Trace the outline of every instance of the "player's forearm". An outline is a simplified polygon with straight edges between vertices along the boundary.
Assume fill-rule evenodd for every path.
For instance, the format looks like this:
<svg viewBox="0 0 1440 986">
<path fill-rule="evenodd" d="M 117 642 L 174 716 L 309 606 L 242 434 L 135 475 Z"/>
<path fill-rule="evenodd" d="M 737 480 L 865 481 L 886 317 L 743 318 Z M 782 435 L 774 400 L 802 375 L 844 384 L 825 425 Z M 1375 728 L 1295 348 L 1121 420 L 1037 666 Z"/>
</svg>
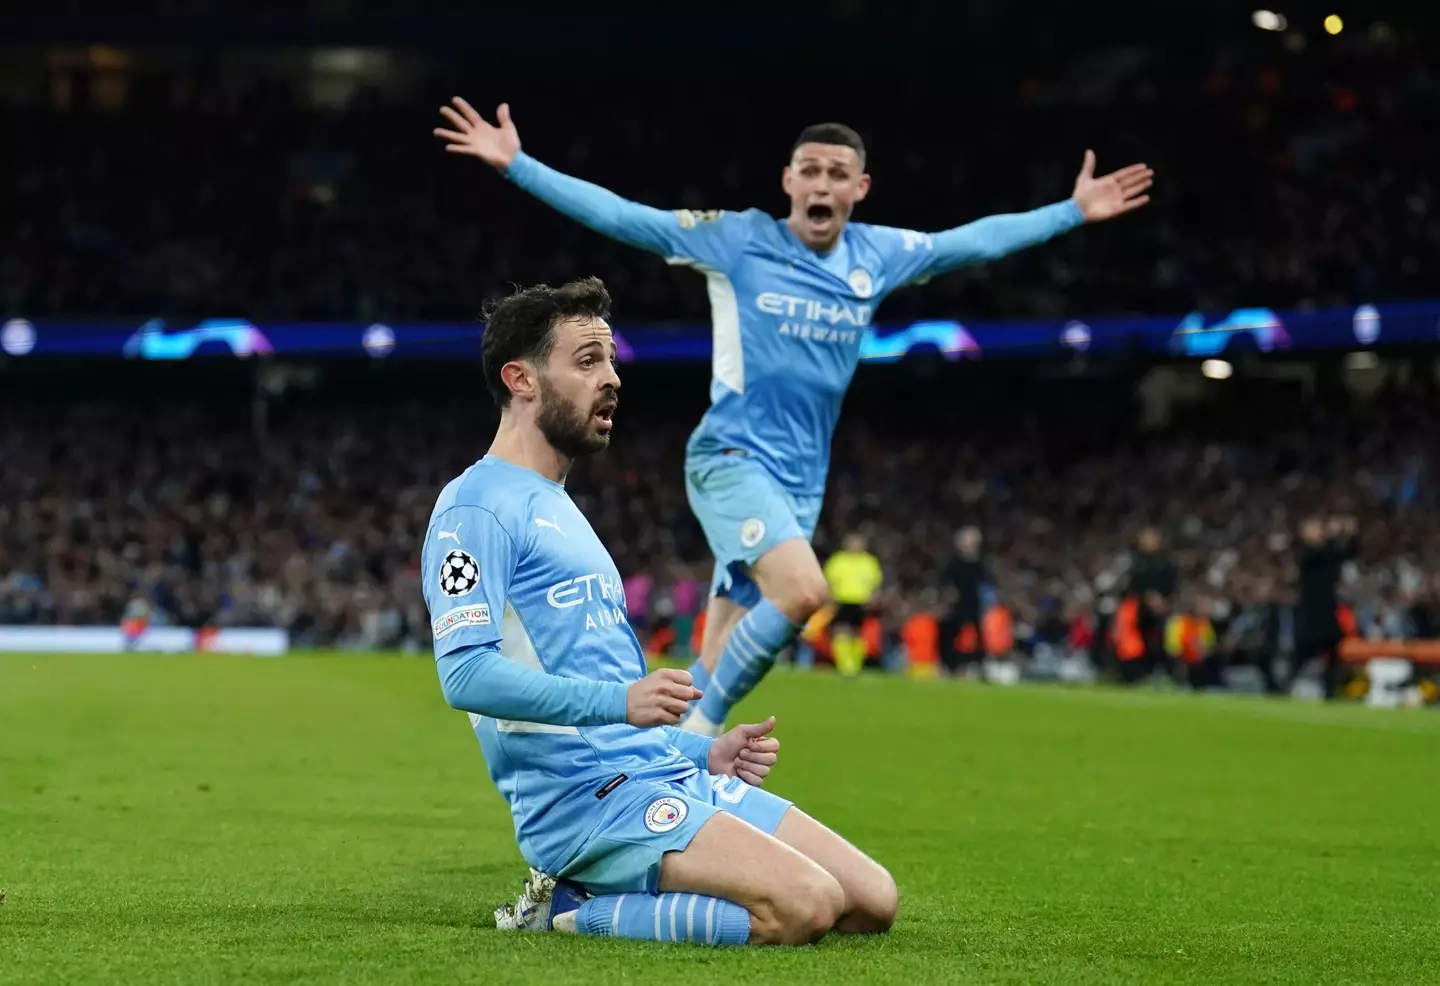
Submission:
<svg viewBox="0 0 1440 986">
<path fill-rule="evenodd" d="M 1072 199 L 1023 213 L 995 215 L 937 234 L 933 237 L 935 253 L 934 270 L 939 272 L 979 263 L 989 262 L 1049 240 L 1084 223 L 1084 215 Z"/>
<path fill-rule="evenodd" d="M 515 156 L 505 173 L 509 180 L 563 214 L 604 235 L 640 248 L 663 254 L 667 252 L 663 231 L 665 224 L 674 222 L 673 214 L 627 200 L 604 188 L 558 172 L 521 152 Z"/>
<path fill-rule="evenodd" d="M 444 699 L 455 709 L 495 718 L 563 726 L 589 726 L 626 722 L 627 686 L 622 683 L 593 681 L 553 675 L 517 664 L 503 657 L 491 646 L 464 647 L 437 660 Z"/>
<path fill-rule="evenodd" d="M 669 743 L 702 770 L 708 769 L 708 758 L 714 738 L 690 732 L 671 726 L 664 727 Z"/>
</svg>

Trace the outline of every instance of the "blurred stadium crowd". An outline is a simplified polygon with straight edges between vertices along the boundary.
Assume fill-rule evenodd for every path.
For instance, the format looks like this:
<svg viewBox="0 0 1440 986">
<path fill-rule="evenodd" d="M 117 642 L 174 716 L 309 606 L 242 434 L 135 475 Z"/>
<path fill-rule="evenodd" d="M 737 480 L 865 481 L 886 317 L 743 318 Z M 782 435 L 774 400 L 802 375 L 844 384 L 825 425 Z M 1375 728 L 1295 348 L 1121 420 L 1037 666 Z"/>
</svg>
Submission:
<svg viewBox="0 0 1440 986">
<path fill-rule="evenodd" d="M 1160 175 L 1160 192 L 1141 220 L 1087 231 L 1036 251 L 902 293 L 886 304 L 886 318 L 1219 311 L 1242 305 L 1316 306 L 1433 295 L 1429 260 L 1440 251 L 1436 174 L 1440 174 L 1440 73 L 1427 45 L 1376 35 L 1300 53 L 1250 36 L 1199 54 L 1136 47 L 1012 65 L 906 66 L 874 86 L 843 86 L 843 99 L 806 90 L 776 101 L 775 80 L 765 73 L 687 74 L 685 86 L 667 87 L 630 65 L 583 77 L 586 100 L 574 99 L 575 77 L 544 80 L 507 73 L 428 76 L 402 94 L 362 87 L 341 107 L 317 107 L 292 84 L 193 71 L 136 73 L 124 79 L 88 70 L 55 77 L 41 100 L 0 105 L 0 128 L 26 137 L 6 147 L 8 177 L 0 186 L 0 309 L 29 316 L 203 316 L 229 312 L 255 319 L 469 319 L 486 295 L 508 284 L 598 274 L 612 287 L 625 319 L 705 322 L 707 302 L 696 278 L 562 220 L 470 161 L 445 156 L 429 135 L 437 104 L 460 91 L 489 113 L 502 98 L 512 101 L 525 148 L 549 164 L 661 208 L 780 208 L 779 172 L 795 132 L 817 118 L 841 117 L 867 134 L 875 189 L 860 218 L 928 231 L 1065 198 L 1085 147 L 1096 148 L 1102 168 L 1145 160 Z"/>
<path fill-rule="evenodd" d="M 1434 297 L 1440 242 L 1440 66 L 1429 43 L 1375 26 L 1320 45 L 1252 33 L 1187 47 L 1052 48 L 911 61 L 881 52 L 869 84 L 790 85 L 784 71 L 689 72 L 683 51 L 649 52 L 685 83 L 665 86 L 645 57 L 514 69 L 490 64 L 454 73 L 417 55 L 396 56 L 393 78 L 305 81 L 222 59 L 155 63 L 123 73 L 89 49 L 68 69 L 51 60 L 25 95 L 0 73 L 0 126 L 9 134 L 0 189 L 0 314 L 70 319 L 241 316 L 257 320 L 466 321 L 507 285 L 600 274 L 616 297 L 619 322 L 707 323 L 703 281 L 582 229 L 433 142 L 434 107 L 458 92 L 485 109 L 509 99 L 527 151 L 551 165 L 661 208 L 782 208 L 778 175 L 795 132 L 811 121 L 840 118 L 866 134 L 875 187 L 859 218 L 927 231 L 1066 197 L 1084 148 L 1096 148 L 1102 169 L 1143 160 L 1158 171 L 1156 198 L 1143 214 L 896 295 L 881 319 L 1223 312 L 1239 306 L 1313 307 Z M 859 531 L 886 572 L 872 627 L 885 652 L 923 612 L 940 616 L 952 603 L 939 576 L 962 524 L 981 531 L 991 595 L 1013 617 L 1015 641 L 1104 651 L 1107 624 L 1128 587 L 1136 534 L 1155 524 L 1179 573 L 1173 606 L 1206 619 L 1222 649 L 1287 648 L 1297 584 L 1295 536 L 1305 516 L 1355 515 L 1360 537 L 1340 590 L 1359 635 L 1434 636 L 1440 595 L 1440 407 L 1432 370 L 1417 361 L 1408 379 L 1365 400 L 1333 385 L 1311 394 L 1289 384 L 1237 379 L 1155 428 L 1139 405 L 1135 367 L 1084 379 L 997 367 L 862 370 L 835 441 L 831 483 L 817 543 L 822 558 Z M 417 584 L 419 540 L 439 486 L 483 452 L 495 419 L 473 365 L 423 383 L 284 397 L 258 413 L 249 393 L 141 396 L 84 374 L 0 391 L 0 623 L 114 624 L 143 601 L 160 623 L 288 627 L 297 646 L 425 648 L 430 630 Z M 577 468 L 570 486 L 626 576 L 630 616 L 659 649 L 704 607 L 710 559 L 683 496 L 683 440 L 704 409 L 704 377 L 639 368 L 626 391 L 613 450 Z"/>
<path fill-rule="evenodd" d="M 887 576 L 873 607 L 882 631 L 893 642 L 910 616 L 945 607 L 939 575 L 957 528 L 970 523 L 982 530 L 995 599 L 1013 614 L 1021 648 L 1048 634 L 1063 639 L 1106 618 L 1125 588 L 1133 538 L 1147 524 L 1160 529 L 1179 573 L 1176 608 L 1208 615 L 1221 630 L 1247 610 L 1295 604 L 1297 529 L 1307 514 L 1345 512 L 1358 517 L 1359 550 L 1340 587 L 1363 635 L 1399 637 L 1433 634 L 1440 582 L 1436 449 L 1440 447 L 1440 396 L 1427 380 L 1356 405 L 1341 394 L 1305 403 L 1272 387 L 1255 394 L 1233 389 L 1149 432 L 1121 387 L 1033 382 L 980 387 L 971 400 L 956 400 L 946 384 L 913 387 L 843 418 L 818 546 L 823 557 L 849 532 L 865 533 Z M 0 447 L 0 623 L 114 624 L 132 599 L 148 599 L 158 620 L 192 624 L 289 627 L 297 645 L 424 648 L 429 630 L 416 580 L 419 544 L 437 488 L 485 450 L 494 415 L 482 394 L 446 383 L 431 397 L 295 398 L 274 408 L 261 441 L 247 400 L 159 399 L 97 402 L 30 395 L 0 398 L 7 424 Z M 636 384 L 622 410 L 613 449 L 576 467 L 569 485 L 626 576 L 629 611 L 642 630 L 696 615 L 704 604 L 709 556 L 685 504 L 681 468 L 684 438 L 701 406 L 694 390 L 648 392 Z M 861 386 L 887 388 L 877 375 Z"/>
</svg>

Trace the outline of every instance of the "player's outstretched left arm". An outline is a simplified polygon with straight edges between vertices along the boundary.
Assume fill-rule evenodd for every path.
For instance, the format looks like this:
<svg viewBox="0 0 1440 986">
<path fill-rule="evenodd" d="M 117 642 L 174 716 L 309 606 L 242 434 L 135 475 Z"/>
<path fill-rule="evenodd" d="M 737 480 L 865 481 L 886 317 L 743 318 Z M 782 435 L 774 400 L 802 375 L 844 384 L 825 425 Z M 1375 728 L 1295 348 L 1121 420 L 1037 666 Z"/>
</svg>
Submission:
<svg viewBox="0 0 1440 986">
<path fill-rule="evenodd" d="M 1096 178 L 1094 152 L 1087 149 L 1070 199 L 1024 213 L 994 215 L 936 234 L 901 233 L 902 252 L 898 255 L 900 282 L 911 282 L 960 268 L 993 261 L 1048 240 L 1088 222 L 1102 222 L 1128 213 L 1147 205 L 1155 174 L 1146 164 L 1135 164 Z"/>
<path fill-rule="evenodd" d="M 484 119 L 467 101 L 456 96 L 450 105 L 439 108 L 449 126 L 434 129 L 433 134 L 445 142 L 447 152 L 477 158 L 500 172 L 511 182 L 572 219 L 609 238 L 657 254 L 673 262 L 697 264 L 719 270 L 725 270 L 751 230 L 740 215 L 716 211 L 664 210 L 630 201 L 602 187 L 556 171 L 524 153 L 508 104 L 498 106 L 495 125 Z"/>
</svg>

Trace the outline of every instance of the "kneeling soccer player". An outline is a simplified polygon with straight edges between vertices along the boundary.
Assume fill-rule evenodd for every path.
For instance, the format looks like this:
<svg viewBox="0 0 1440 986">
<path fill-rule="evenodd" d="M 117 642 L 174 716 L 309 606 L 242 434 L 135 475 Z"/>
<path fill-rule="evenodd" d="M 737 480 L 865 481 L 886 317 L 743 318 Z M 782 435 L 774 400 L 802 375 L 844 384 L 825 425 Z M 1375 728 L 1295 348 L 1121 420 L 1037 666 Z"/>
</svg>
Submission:
<svg viewBox="0 0 1440 986">
<path fill-rule="evenodd" d="M 830 932 L 877 932 L 892 926 L 898 905 L 896 885 L 884 868 L 791 804 L 759 787 L 778 756 L 772 721 L 737 728 L 713 739 L 674 728 L 698 694 L 687 671 L 663 669 L 647 675 L 643 652 L 626 619 L 621 579 L 611 557 L 562 485 L 573 460 L 608 446 L 619 389 L 606 288 L 589 278 L 558 288 L 535 286 L 487 306 L 483 351 L 485 381 L 501 409 L 501 423 L 488 453 L 445 487 L 435 506 L 422 550 L 423 579 L 443 693 L 452 707 L 469 712 L 492 778 L 511 808 L 520 850 L 534 870 L 518 905 L 497 911 L 497 926 L 709 944 L 803 944 Z"/>
</svg>

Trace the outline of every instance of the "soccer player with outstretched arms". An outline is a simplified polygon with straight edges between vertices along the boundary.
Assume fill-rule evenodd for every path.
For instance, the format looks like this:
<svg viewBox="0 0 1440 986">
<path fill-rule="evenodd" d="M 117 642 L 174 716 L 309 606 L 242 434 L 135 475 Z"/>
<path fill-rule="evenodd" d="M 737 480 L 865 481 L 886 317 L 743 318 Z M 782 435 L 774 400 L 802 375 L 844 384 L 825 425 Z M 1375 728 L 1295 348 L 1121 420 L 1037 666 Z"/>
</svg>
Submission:
<svg viewBox="0 0 1440 986">
<path fill-rule="evenodd" d="M 850 222 L 851 212 L 871 188 L 864 145 L 853 129 L 835 123 L 808 127 L 798 136 L 781 177 L 791 212 L 779 220 L 762 211 L 668 211 L 637 204 L 587 182 L 557 172 L 524 153 L 507 104 L 498 107 L 496 124 L 489 123 L 463 99 L 441 109 L 449 126 L 434 129 L 450 152 L 477 157 L 538 199 L 602 234 L 699 270 L 707 280 L 713 323 L 711 405 L 688 442 L 684 476 L 691 506 L 705 533 L 716 563 L 701 655 L 689 670 L 703 693 L 682 728 L 718 736 L 731 708 L 752 690 L 784 648 L 828 598 L 826 579 L 810 542 L 821 508 L 833 431 L 875 309 L 894 290 L 952 270 L 998 259 L 1083 225 L 1120 216 L 1146 204 L 1154 173 L 1141 163 L 1096 178 L 1094 154 L 1087 150 L 1070 199 L 1024 213 L 995 215 L 935 234 Z"/>
</svg>

